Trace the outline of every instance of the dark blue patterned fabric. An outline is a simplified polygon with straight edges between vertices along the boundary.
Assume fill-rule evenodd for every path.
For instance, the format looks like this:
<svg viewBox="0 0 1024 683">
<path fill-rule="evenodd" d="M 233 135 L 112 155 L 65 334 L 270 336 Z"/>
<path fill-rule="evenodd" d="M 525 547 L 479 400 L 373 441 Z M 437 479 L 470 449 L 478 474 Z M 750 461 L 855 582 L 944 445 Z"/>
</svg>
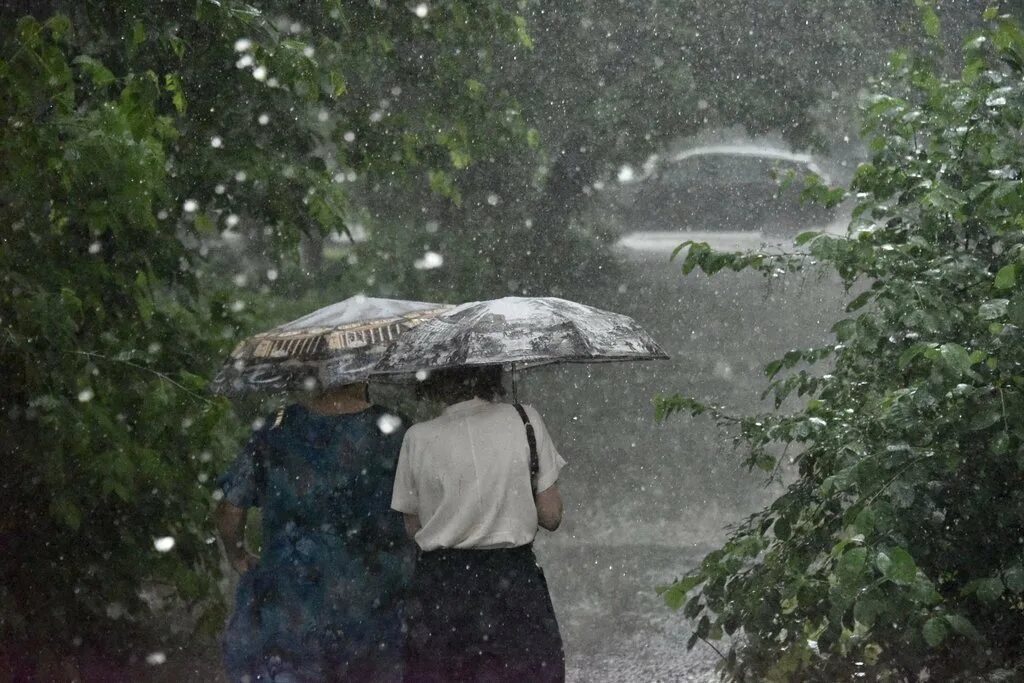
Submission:
<svg viewBox="0 0 1024 683">
<path fill-rule="evenodd" d="M 262 507 L 262 548 L 259 565 L 241 577 L 235 609 L 223 637 L 226 668 L 232 681 L 304 682 L 343 679 L 384 681 L 401 679 L 403 601 L 414 559 L 414 546 L 405 539 L 401 516 L 389 509 L 394 473 L 404 430 L 403 426 L 385 434 L 379 425 L 392 426 L 384 409 L 376 406 L 356 414 L 323 416 L 296 405 L 288 407 L 279 421 L 274 415 L 257 431 L 219 483 L 227 500 L 239 507 Z"/>
</svg>

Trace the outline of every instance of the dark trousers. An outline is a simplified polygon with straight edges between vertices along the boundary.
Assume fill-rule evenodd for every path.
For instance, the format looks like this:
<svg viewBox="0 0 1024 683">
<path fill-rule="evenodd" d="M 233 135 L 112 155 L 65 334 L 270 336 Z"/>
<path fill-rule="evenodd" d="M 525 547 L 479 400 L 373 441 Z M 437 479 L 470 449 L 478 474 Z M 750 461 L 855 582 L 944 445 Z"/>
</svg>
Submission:
<svg viewBox="0 0 1024 683">
<path fill-rule="evenodd" d="M 535 681 L 540 682 L 562 682 L 566 676 L 561 638 L 543 571 L 538 565 L 531 545 L 507 549 L 483 550 L 444 550 L 422 553 L 417 563 L 408 610 L 407 654 L 405 679 L 407 683 Z"/>
</svg>

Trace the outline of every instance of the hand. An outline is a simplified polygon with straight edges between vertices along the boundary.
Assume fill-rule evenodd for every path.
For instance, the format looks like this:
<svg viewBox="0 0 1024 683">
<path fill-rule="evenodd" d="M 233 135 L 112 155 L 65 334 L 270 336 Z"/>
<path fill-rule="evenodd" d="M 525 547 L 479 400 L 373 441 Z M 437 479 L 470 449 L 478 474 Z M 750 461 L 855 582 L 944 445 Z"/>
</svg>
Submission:
<svg viewBox="0 0 1024 683">
<path fill-rule="evenodd" d="M 229 559 L 232 568 L 241 575 L 254 568 L 258 565 L 259 558 L 243 548 L 236 556 Z"/>
</svg>

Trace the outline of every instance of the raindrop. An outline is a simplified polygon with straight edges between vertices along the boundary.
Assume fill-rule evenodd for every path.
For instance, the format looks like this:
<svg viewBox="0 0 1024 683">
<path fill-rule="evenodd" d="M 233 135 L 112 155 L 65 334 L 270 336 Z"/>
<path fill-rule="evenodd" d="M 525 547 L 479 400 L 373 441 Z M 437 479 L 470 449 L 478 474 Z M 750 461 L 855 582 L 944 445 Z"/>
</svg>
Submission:
<svg viewBox="0 0 1024 683">
<path fill-rule="evenodd" d="M 236 40 L 234 44 L 234 50 L 237 52 L 244 52 L 250 50 L 252 46 L 251 40 L 245 38 L 241 38 Z"/>
<path fill-rule="evenodd" d="M 167 659 L 165 653 L 158 651 L 150 653 L 146 657 L 146 662 L 151 665 L 156 666 L 161 665 L 165 663 Z"/>
<path fill-rule="evenodd" d="M 252 74 L 254 78 L 258 81 L 264 81 L 267 76 L 267 68 L 261 65 L 255 68 Z"/>
<path fill-rule="evenodd" d="M 230 214 L 225 218 L 225 223 L 228 228 L 234 228 L 239 222 L 239 216 L 235 214 Z"/>
<path fill-rule="evenodd" d="M 351 131 L 348 131 L 344 133 L 343 138 L 346 142 L 353 142 L 355 139 L 355 133 Z"/>
<path fill-rule="evenodd" d="M 245 182 L 247 178 L 247 175 L 245 171 L 239 170 L 241 171 L 236 172 L 234 176 L 235 180 L 239 182 Z"/>
<path fill-rule="evenodd" d="M 187 199 L 183 204 L 183 210 L 188 213 L 193 213 L 197 211 L 199 207 L 199 205 L 197 201 L 193 199 Z"/>
<path fill-rule="evenodd" d="M 306 377 L 303 381 L 303 388 L 306 392 L 310 392 L 314 391 L 317 387 L 317 382 L 316 378 L 312 377 Z"/>
<path fill-rule="evenodd" d="M 623 165 L 619 170 L 617 176 L 619 182 L 624 183 L 631 182 L 635 177 L 634 169 L 628 165 Z"/>
<path fill-rule="evenodd" d="M 415 377 L 419 382 L 425 381 L 429 377 L 430 373 L 427 370 L 421 369 L 415 373 Z"/>
<path fill-rule="evenodd" d="M 245 309 L 246 305 L 244 301 L 240 300 L 235 300 L 229 307 L 231 311 L 235 313 L 239 313 Z"/>
<path fill-rule="evenodd" d="M 278 272 L 275 268 L 271 268 L 266 271 L 266 276 L 269 281 L 275 281 L 278 277 Z"/>
<path fill-rule="evenodd" d="M 91 243 L 88 249 L 88 253 L 93 254 L 98 254 L 101 250 L 102 246 L 101 246 L 100 242 L 96 241 Z"/>
<path fill-rule="evenodd" d="M 443 265 L 444 261 L 443 256 L 434 251 L 426 251 L 421 259 L 417 259 L 414 263 L 414 267 L 419 270 L 427 270 L 439 268 Z"/>
<path fill-rule="evenodd" d="M 224 497 L 224 493 L 221 489 L 217 489 L 212 492 L 211 496 L 214 501 L 221 501 Z"/>
<path fill-rule="evenodd" d="M 379 122 L 383 117 L 383 113 L 379 110 L 375 110 L 370 114 L 369 119 L 372 123 Z"/>
<path fill-rule="evenodd" d="M 420 3 L 414 7 L 413 11 L 418 18 L 424 18 L 428 15 L 429 7 L 427 3 Z"/>
<path fill-rule="evenodd" d="M 223 139 L 219 136 L 213 136 L 210 141 L 210 145 L 215 148 L 221 148 L 223 145 Z"/>
<path fill-rule="evenodd" d="M 269 123 L 270 119 L 269 115 L 263 112 L 258 118 L 258 122 L 260 126 L 265 126 Z"/>
<path fill-rule="evenodd" d="M 238 59 L 235 64 L 236 68 L 243 69 L 253 65 L 254 61 L 252 56 L 247 54 Z"/>
<path fill-rule="evenodd" d="M 402 419 L 395 415 L 386 413 L 379 418 L 377 422 L 378 427 L 383 434 L 387 435 L 393 433 L 402 425 Z"/>
<path fill-rule="evenodd" d="M 94 391 L 90 388 L 86 388 L 79 392 L 77 397 L 79 401 L 84 403 L 92 400 L 95 396 Z"/>
<path fill-rule="evenodd" d="M 159 220 L 164 220 L 168 217 L 169 213 L 165 210 L 160 210 L 157 214 L 158 221 Z"/>
<path fill-rule="evenodd" d="M 492 206 L 496 206 L 499 203 L 500 199 L 498 195 L 494 193 L 489 193 L 486 199 L 487 203 Z"/>
<path fill-rule="evenodd" d="M 308 58 L 313 58 L 315 54 L 315 49 L 311 46 L 307 46 L 303 48 L 303 55 Z"/>
<path fill-rule="evenodd" d="M 225 194 L 223 193 L 227 190 L 223 184 L 219 184 L 214 187 L 215 194 L 220 195 Z"/>
<path fill-rule="evenodd" d="M 152 355 L 154 355 L 160 352 L 163 346 L 158 342 L 154 341 L 149 344 L 147 348 L 147 352 Z"/>
<path fill-rule="evenodd" d="M 154 539 L 154 547 L 158 552 L 165 553 L 173 549 L 175 545 L 175 539 L 171 535 Z"/>
<path fill-rule="evenodd" d="M 396 97 L 399 96 L 402 92 L 402 88 L 399 86 L 393 86 L 390 91 L 392 95 Z"/>
<path fill-rule="evenodd" d="M 279 84 L 278 79 L 275 77 L 270 77 L 272 78 L 267 79 L 267 86 L 271 88 L 277 88 Z"/>
<path fill-rule="evenodd" d="M 241 287 L 245 286 L 247 282 L 247 275 L 244 273 L 238 273 L 233 277 L 233 281 L 236 286 Z"/>
<path fill-rule="evenodd" d="M 427 233 L 432 234 L 437 233 L 439 229 L 439 225 L 438 221 L 432 220 L 425 223 L 425 229 Z"/>
</svg>

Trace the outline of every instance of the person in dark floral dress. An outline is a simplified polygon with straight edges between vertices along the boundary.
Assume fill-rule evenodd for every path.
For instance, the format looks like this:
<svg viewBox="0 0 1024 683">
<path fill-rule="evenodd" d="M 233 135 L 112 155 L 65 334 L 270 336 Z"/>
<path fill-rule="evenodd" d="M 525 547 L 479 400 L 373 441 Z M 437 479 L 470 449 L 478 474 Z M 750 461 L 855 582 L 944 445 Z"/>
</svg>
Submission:
<svg viewBox="0 0 1024 683">
<path fill-rule="evenodd" d="M 231 565 L 241 574 L 234 610 L 222 639 L 226 669 L 231 681 L 290 683 L 342 680 L 393 681 L 402 680 L 402 606 L 414 559 L 414 550 L 404 537 L 402 518 L 389 509 L 392 484 L 404 430 L 399 418 L 365 400 L 365 385 L 350 385 L 302 404 L 293 404 L 269 418 L 254 434 L 219 483 L 223 496 L 217 510 L 217 522 Z M 247 509 L 258 505 L 262 512 L 262 549 L 258 558 L 245 549 L 243 538 Z"/>
</svg>

